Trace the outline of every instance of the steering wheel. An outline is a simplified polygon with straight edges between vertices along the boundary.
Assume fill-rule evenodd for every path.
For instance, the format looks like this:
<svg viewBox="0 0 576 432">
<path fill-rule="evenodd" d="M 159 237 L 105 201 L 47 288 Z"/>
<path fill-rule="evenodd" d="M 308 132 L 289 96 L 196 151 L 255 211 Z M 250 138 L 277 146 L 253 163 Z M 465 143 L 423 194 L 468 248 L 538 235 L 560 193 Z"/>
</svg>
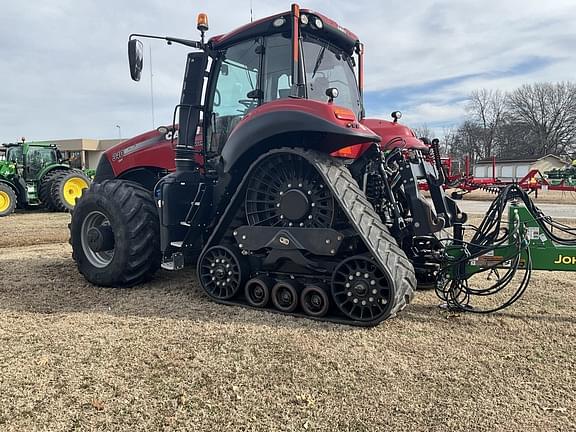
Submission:
<svg viewBox="0 0 576 432">
<path fill-rule="evenodd" d="M 251 109 L 257 106 L 257 101 L 253 99 L 241 99 L 237 101 L 248 109 Z"/>
</svg>

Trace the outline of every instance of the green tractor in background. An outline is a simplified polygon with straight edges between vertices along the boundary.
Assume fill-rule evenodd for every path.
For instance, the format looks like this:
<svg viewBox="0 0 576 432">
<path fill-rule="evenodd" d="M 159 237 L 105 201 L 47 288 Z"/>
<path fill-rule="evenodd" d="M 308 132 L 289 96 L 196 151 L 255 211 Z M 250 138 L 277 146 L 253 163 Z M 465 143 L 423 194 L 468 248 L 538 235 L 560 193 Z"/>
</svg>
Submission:
<svg viewBox="0 0 576 432">
<path fill-rule="evenodd" d="M 28 143 L 24 142 L 13 144 L 4 144 L 0 149 L 0 217 L 9 215 L 17 208 L 32 208 L 42 206 L 53 211 L 69 211 L 73 209 L 77 199 L 90 184 L 90 180 L 82 171 L 72 168 L 55 145 L 43 143 Z"/>
</svg>

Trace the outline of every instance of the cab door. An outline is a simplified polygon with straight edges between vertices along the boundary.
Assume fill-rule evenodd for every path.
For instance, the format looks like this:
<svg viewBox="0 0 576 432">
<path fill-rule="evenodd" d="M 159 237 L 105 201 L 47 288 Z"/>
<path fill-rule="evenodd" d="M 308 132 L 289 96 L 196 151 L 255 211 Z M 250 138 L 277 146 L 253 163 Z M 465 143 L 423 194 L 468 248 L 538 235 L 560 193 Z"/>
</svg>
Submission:
<svg viewBox="0 0 576 432">
<path fill-rule="evenodd" d="M 263 93 L 261 89 L 261 68 L 263 48 L 262 38 L 256 38 L 232 46 L 220 53 L 217 65 L 217 75 L 211 102 L 210 116 L 207 134 L 208 150 L 213 153 L 219 153 L 231 133 L 246 114 L 262 103 Z"/>
</svg>

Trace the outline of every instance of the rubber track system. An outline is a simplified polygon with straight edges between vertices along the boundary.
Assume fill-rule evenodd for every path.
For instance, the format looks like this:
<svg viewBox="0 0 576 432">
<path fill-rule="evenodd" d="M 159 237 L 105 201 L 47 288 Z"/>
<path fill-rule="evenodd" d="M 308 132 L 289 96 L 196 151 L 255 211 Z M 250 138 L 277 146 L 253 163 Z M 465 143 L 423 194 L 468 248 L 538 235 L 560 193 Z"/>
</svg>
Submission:
<svg viewBox="0 0 576 432">
<path fill-rule="evenodd" d="M 317 318 L 298 313 L 289 313 L 289 315 L 364 327 L 374 326 L 385 320 L 393 317 L 407 306 L 415 294 L 417 283 L 412 264 L 366 198 L 344 163 L 340 160 L 314 151 L 290 148 L 281 148 L 264 154 L 254 162 L 248 170 L 204 248 L 202 255 L 212 246 L 235 243 L 232 234 L 233 230 L 239 225 L 245 224 L 245 216 L 242 210 L 247 181 L 256 166 L 264 159 L 275 154 L 282 153 L 295 154 L 307 160 L 318 172 L 332 193 L 351 224 L 362 239 L 372 256 L 383 270 L 387 273 L 394 286 L 393 300 L 384 316 L 372 321 L 355 321 L 342 316 L 328 316 Z M 250 307 L 241 298 L 230 300 L 220 300 L 211 298 L 222 304 Z M 269 312 L 282 313 L 269 305 L 266 309 L 256 308 Z"/>
</svg>

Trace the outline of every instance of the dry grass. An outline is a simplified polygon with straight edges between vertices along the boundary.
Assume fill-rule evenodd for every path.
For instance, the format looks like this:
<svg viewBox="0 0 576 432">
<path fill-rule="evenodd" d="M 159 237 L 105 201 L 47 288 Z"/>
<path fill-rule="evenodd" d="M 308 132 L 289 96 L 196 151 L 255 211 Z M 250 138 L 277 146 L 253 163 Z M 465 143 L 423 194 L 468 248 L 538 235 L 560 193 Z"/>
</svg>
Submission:
<svg viewBox="0 0 576 432">
<path fill-rule="evenodd" d="M 573 273 L 536 273 L 525 297 L 510 310 L 490 316 L 449 314 L 438 308 L 434 293 L 424 292 L 397 318 L 370 330 L 321 323 L 214 304 L 198 292 L 191 269 L 174 274 L 161 273 L 151 284 L 128 290 L 101 289 L 87 284 L 76 271 L 65 239 L 68 214 L 24 214 L 0 220 L 0 271 L 0 431 L 67 430 L 229 430 L 472 431 L 567 431 L 576 429 L 576 326 L 576 283 Z M 16 227 L 20 230 L 7 241 L 5 230 Z"/>
</svg>

